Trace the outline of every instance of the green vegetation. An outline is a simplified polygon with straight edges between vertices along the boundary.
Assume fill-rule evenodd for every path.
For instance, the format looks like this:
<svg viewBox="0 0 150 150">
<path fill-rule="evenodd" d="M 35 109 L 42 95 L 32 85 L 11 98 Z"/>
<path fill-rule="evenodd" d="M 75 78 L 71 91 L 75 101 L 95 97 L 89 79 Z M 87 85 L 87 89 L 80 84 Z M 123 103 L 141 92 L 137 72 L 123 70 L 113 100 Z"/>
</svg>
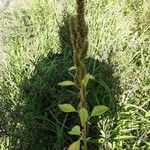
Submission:
<svg viewBox="0 0 150 150">
<path fill-rule="evenodd" d="M 88 105 L 86 98 L 87 94 L 87 86 L 89 82 L 89 80 L 94 80 L 95 78 L 94 76 L 88 73 L 87 72 L 85 64 L 85 60 L 87 56 L 88 50 L 88 27 L 85 21 L 85 1 L 83 0 L 77 0 L 76 3 L 76 14 L 71 16 L 69 21 L 70 23 L 70 34 L 71 40 L 73 47 L 73 61 L 74 66 L 70 67 L 68 71 L 75 70 L 74 79 L 74 81 L 70 81 L 68 80 L 58 83 L 58 85 L 63 86 L 75 86 L 78 90 L 79 95 L 78 93 L 80 99 L 78 103 L 78 107 L 77 111 L 71 104 L 59 104 L 59 107 L 63 112 L 68 113 L 74 112 L 78 113 L 80 120 L 80 124 L 73 127 L 69 133 L 69 134 L 74 135 L 78 135 L 79 139 L 71 144 L 68 149 L 69 150 L 80 150 L 80 149 L 84 150 L 88 150 L 88 144 L 91 138 L 92 137 L 88 137 L 89 131 L 89 127 L 90 119 L 95 116 L 99 116 L 108 110 L 107 106 L 102 105 L 98 105 L 94 107 L 91 113 L 89 112 Z M 83 142 L 83 144 L 80 143 Z"/>
<path fill-rule="evenodd" d="M 71 0 L 58 1 L 48 0 L 30 0 L 30 4 L 27 9 L 23 10 L 19 9 L 15 12 L 11 13 L 7 12 L 0 12 L 0 20 L 5 25 L 6 31 L 7 60 L 8 64 L 4 72 L 0 72 L 0 91 L 1 107 L 0 111 L 1 119 L 0 138 L 2 150 L 10 149 L 17 150 L 60 150 L 69 147 L 70 143 L 78 140 L 78 137 L 68 134 L 68 130 L 72 134 L 79 129 L 78 125 L 80 121 L 77 113 L 64 113 L 59 110 L 58 104 L 63 104 L 70 103 L 74 106 L 77 106 L 79 101 L 78 91 L 74 86 L 61 88 L 58 83 L 65 80 L 71 80 L 74 75 L 74 70 L 70 69 L 69 74 L 67 69 L 73 66 L 72 56 L 73 50 L 70 37 L 69 26 L 70 15 L 74 14 L 75 1 Z M 86 20 L 89 27 L 89 33 L 88 37 L 89 47 L 88 55 L 85 61 L 87 72 L 93 75 L 96 78 L 87 84 L 87 101 L 89 105 L 89 110 L 91 113 L 94 106 L 100 105 L 104 105 L 109 108 L 107 112 L 102 114 L 99 118 L 95 117 L 91 118 L 89 126 L 89 137 L 92 137 L 88 146 L 90 150 L 102 149 L 103 150 L 148 150 L 150 147 L 149 139 L 150 131 L 150 113 L 149 109 L 150 105 L 149 93 L 150 89 L 150 80 L 149 76 L 150 68 L 150 6 L 149 0 L 87 0 L 86 11 Z M 75 127 L 71 130 L 70 131 L 70 127 Z"/>
</svg>

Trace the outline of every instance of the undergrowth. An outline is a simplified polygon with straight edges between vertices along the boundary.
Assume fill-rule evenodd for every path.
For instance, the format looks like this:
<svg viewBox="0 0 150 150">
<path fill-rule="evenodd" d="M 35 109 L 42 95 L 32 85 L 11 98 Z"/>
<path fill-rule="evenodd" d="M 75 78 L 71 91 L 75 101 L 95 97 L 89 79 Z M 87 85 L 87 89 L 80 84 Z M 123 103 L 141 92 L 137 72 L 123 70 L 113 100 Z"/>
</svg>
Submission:
<svg viewBox="0 0 150 150">
<path fill-rule="evenodd" d="M 65 147 L 68 147 L 76 138 L 68 135 L 68 128 L 77 124 L 76 116 L 68 114 L 64 114 L 59 111 L 58 103 L 64 103 L 71 102 L 73 105 L 77 103 L 78 95 L 75 88 L 60 88 L 57 83 L 64 80 L 73 78 L 68 73 L 68 68 L 73 66 L 72 55 L 73 50 L 70 38 L 68 22 L 69 16 L 73 13 L 75 1 L 68 0 L 64 1 L 42 0 L 35 0 L 31 2 L 27 9 L 19 9 L 13 12 L 1 12 L 1 16 L 0 20 L 5 27 L 5 40 L 7 48 L 7 66 L 4 71 L 0 73 L 0 91 L 1 107 L 0 111 L 1 119 L 1 149 L 46 150 L 61 150 Z M 150 114 L 149 110 L 150 104 L 149 94 L 150 88 L 150 80 L 149 76 L 150 68 L 150 55 L 149 51 L 150 47 L 150 5 L 148 0 L 122 0 L 87 0 L 87 8 L 86 20 L 89 26 L 89 52 L 86 61 L 87 70 L 96 78 L 87 88 L 89 97 L 88 102 L 91 108 L 96 105 L 106 105 L 110 109 L 98 119 L 93 119 L 90 126 L 90 135 L 96 139 L 91 142 L 97 144 L 95 148 L 91 143 L 91 150 L 100 149 L 107 150 L 112 149 L 123 150 L 148 150 L 150 147 L 149 139 L 150 133 Z"/>
</svg>

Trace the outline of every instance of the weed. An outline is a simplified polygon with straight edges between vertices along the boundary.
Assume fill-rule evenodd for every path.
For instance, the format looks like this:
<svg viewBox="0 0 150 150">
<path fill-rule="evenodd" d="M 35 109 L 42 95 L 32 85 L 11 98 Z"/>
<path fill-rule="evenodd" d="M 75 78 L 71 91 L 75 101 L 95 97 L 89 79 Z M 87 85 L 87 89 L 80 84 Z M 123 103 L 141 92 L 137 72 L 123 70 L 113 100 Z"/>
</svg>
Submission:
<svg viewBox="0 0 150 150">
<path fill-rule="evenodd" d="M 59 104 L 59 108 L 64 112 L 68 113 L 72 112 L 76 112 L 79 114 L 81 126 L 83 126 L 81 130 L 79 125 L 74 126 L 69 133 L 69 134 L 73 135 L 77 135 L 80 137 L 79 140 L 71 144 L 68 149 L 71 150 L 80 150 L 80 141 L 84 142 L 83 143 L 82 150 L 87 150 L 88 148 L 87 143 L 90 138 L 86 136 L 88 136 L 88 126 L 90 118 L 94 116 L 98 116 L 107 111 L 107 107 L 102 105 L 95 106 L 90 116 L 89 117 L 88 104 L 86 100 L 86 88 L 89 81 L 89 80 L 93 80 L 96 78 L 92 75 L 87 73 L 84 62 L 86 57 L 87 57 L 88 47 L 88 37 L 87 39 L 88 33 L 88 28 L 85 22 L 84 12 L 85 2 L 84 0 L 77 0 L 76 3 L 77 10 L 77 14 L 76 15 L 71 17 L 70 29 L 71 37 L 72 42 L 74 51 L 73 52 L 74 67 L 69 68 L 70 71 L 75 69 L 76 73 L 74 76 L 74 82 L 72 81 L 64 81 L 58 84 L 58 85 L 63 86 L 77 86 L 75 87 L 79 89 L 79 94 L 80 100 L 78 106 L 78 111 L 70 104 Z"/>
</svg>

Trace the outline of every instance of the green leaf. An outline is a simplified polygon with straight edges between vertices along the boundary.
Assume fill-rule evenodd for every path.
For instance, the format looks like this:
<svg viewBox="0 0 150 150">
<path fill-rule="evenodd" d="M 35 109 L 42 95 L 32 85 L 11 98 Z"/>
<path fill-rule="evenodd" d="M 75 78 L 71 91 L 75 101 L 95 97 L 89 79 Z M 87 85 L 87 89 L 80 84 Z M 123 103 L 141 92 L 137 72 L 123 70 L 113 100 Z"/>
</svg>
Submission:
<svg viewBox="0 0 150 150">
<path fill-rule="evenodd" d="M 67 70 L 69 71 L 76 70 L 78 68 L 74 66 L 71 67 Z"/>
<path fill-rule="evenodd" d="M 79 110 L 79 115 L 82 127 L 84 127 L 86 123 L 88 120 L 89 116 L 88 115 L 88 111 L 84 108 L 83 108 Z"/>
<path fill-rule="evenodd" d="M 144 141 L 143 142 L 148 146 L 150 146 L 150 142 Z"/>
<path fill-rule="evenodd" d="M 80 127 L 81 126 L 77 125 L 76 126 L 75 125 L 69 133 L 68 131 L 69 134 L 74 135 L 80 135 L 81 131 L 80 133 Z"/>
<path fill-rule="evenodd" d="M 60 104 L 58 105 L 60 109 L 64 112 L 76 112 L 75 108 L 70 104 Z"/>
<path fill-rule="evenodd" d="M 99 138 L 95 138 L 94 140 L 94 138 L 90 138 L 88 141 L 88 143 L 95 144 L 99 144 Z"/>
<path fill-rule="evenodd" d="M 58 83 L 58 85 L 63 86 L 69 86 L 76 85 L 74 82 L 70 81 L 65 81 Z"/>
<path fill-rule="evenodd" d="M 88 141 L 93 137 L 89 137 L 85 140 Z"/>
<path fill-rule="evenodd" d="M 68 150 L 80 150 L 80 140 L 79 140 L 75 142 L 74 142 L 69 146 Z"/>
<path fill-rule="evenodd" d="M 138 109 L 146 113 L 148 112 L 144 109 L 142 107 L 131 104 L 126 104 L 125 106 L 125 110 L 126 109 L 130 107 L 133 108 Z"/>
<path fill-rule="evenodd" d="M 129 136 L 131 135 L 127 136 L 129 135 L 125 135 L 123 136 L 118 136 L 113 139 L 118 140 L 127 140 L 137 138 L 136 136 L 131 136 L 133 135 Z"/>
<path fill-rule="evenodd" d="M 108 107 L 107 107 L 103 105 L 97 105 L 99 106 L 95 106 L 91 114 L 91 118 L 93 116 L 99 116 L 108 110 Z"/>
<path fill-rule="evenodd" d="M 86 74 L 82 81 L 82 84 L 86 87 L 90 79 L 93 80 L 96 78 L 94 76 L 90 74 Z"/>
</svg>

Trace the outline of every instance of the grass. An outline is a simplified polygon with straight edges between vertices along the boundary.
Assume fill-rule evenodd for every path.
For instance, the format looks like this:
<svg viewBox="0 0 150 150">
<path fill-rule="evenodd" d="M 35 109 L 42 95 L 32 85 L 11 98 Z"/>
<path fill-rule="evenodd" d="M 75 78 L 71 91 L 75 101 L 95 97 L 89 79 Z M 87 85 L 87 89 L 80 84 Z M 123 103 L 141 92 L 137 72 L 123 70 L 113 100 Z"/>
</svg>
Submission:
<svg viewBox="0 0 150 150">
<path fill-rule="evenodd" d="M 71 77 L 67 69 L 72 66 L 72 47 L 68 30 L 68 16 L 73 13 L 74 7 L 74 1 L 69 0 L 63 1 L 43 0 L 39 1 L 35 0 L 30 2 L 28 8 L 23 10 L 19 9 L 13 13 L 3 12 L 0 19 L 5 25 L 6 42 L 7 50 L 7 66 L 4 72 L 1 71 L 0 81 L 1 105 L 1 150 L 9 149 L 54 150 L 61 150 L 69 145 L 74 139 L 67 134 L 68 128 L 76 124 L 77 121 L 73 115 L 64 115 L 58 108 L 58 103 L 69 102 L 75 104 L 78 98 L 75 89 L 71 88 L 60 88 L 57 83 Z M 91 150 L 100 149 L 107 150 L 112 149 L 123 150 L 148 150 L 150 147 L 149 139 L 150 131 L 150 114 L 149 110 L 150 102 L 149 96 L 150 86 L 150 80 L 149 76 L 150 68 L 150 55 L 149 51 L 150 47 L 150 5 L 147 0 L 125 0 L 121 1 L 117 0 L 87 0 L 87 21 L 89 25 L 89 54 L 86 62 L 89 72 L 96 77 L 96 81 L 90 84 L 88 88 L 88 101 L 90 106 L 98 104 L 103 104 L 109 107 L 109 111 L 97 120 L 92 120 L 90 127 L 90 134 L 96 138 L 91 142 L 98 144 L 96 148 L 89 144 Z"/>
</svg>

